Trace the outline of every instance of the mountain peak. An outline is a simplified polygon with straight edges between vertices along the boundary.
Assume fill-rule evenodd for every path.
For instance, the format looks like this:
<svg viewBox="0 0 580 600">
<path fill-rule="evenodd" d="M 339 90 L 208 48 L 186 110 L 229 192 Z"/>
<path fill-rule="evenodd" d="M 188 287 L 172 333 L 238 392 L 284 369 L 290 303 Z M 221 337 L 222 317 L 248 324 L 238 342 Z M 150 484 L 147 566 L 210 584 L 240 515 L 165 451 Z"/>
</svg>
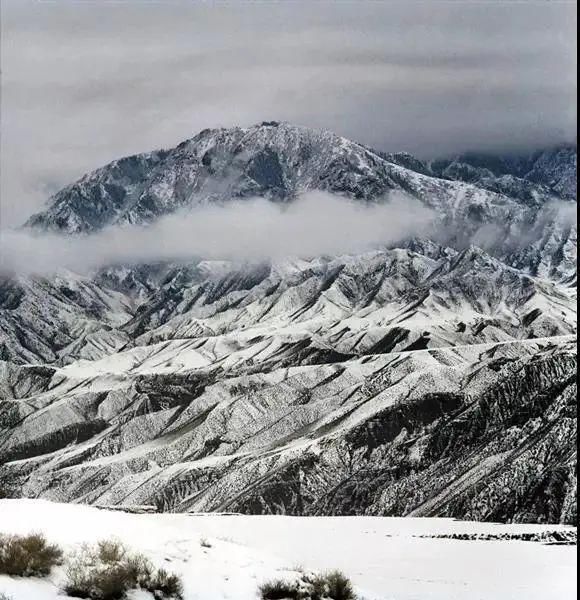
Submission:
<svg viewBox="0 0 580 600">
<path fill-rule="evenodd" d="M 26 225 L 36 229 L 73 233 L 92 232 L 117 223 L 140 224 L 150 222 L 168 213 L 212 201 L 225 201 L 232 198 L 263 197 L 276 201 L 287 201 L 302 192 L 314 189 L 334 191 L 353 197 L 374 198 L 398 186 L 388 175 L 394 166 L 363 146 L 329 132 L 277 121 L 266 121 L 250 127 L 206 129 L 171 149 L 151 152 L 119 159 L 81 178 L 52 197 L 46 210 L 31 217 Z"/>
<path fill-rule="evenodd" d="M 541 207 L 555 198 L 567 198 L 571 187 L 570 173 L 575 173 L 576 154 L 566 150 L 538 153 L 529 163 L 527 180 L 510 174 L 498 176 L 481 164 L 452 163 L 438 172 L 433 165 L 422 162 L 405 153 L 383 154 L 333 133 L 277 121 L 265 121 L 249 127 L 206 129 L 173 148 L 121 158 L 81 178 L 52 197 L 46 210 L 31 217 L 26 226 L 38 230 L 72 234 L 94 232 L 115 225 L 151 223 L 166 215 L 209 203 L 260 197 L 275 202 L 289 202 L 300 195 L 315 190 L 363 201 L 382 201 L 394 192 L 418 200 L 435 213 L 451 238 L 443 241 L 462 246 L 471 242 L 476 232 L 484 228 L 483 239 L 489 239 L 491 230 L 501 249 L 498 256 L 505 259 L 504 249 L 512 253 L 526 233 L 522 228 L 538 222 L 545 231 L 551 231 L 550 244 L 554 250 L 545 262 L 545 252 L 539 249 L 532 259 L 529 249 L 518 253 L 518 265 L 529 262 L 532 271 L 558 276 L 569 271 L 568 249 L 570 233 L 546 222 Z M 494 163 L 488 159 L 486 164 L 509 164 L 501 159 Z"/>
</svg>

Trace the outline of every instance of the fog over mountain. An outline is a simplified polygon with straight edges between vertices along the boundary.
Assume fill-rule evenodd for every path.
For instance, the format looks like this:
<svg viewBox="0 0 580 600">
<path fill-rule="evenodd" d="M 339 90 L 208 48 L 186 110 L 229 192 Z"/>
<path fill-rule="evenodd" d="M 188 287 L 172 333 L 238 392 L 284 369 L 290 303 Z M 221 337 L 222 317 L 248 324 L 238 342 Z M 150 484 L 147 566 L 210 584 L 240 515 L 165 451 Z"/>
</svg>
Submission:
<svg viewBox="0 0 580 600">
<path fill-rule="evenodd" d="M 396 195 L 382 203 L 364 206 L 347 199 L 322 192 L 310 192 L 303 195 L 289 205 L 279 205 L 260 198 L 231 202 L 224 206 L 206 205 L 190 211 L 164 217 L 150 226 L 120 226 L 80 238 L 53 234 L 35 234 L 21 229 L 4 232 L 0 237 L 0 272 L 50 274 L 62 268 L 85 272 L 112 264 L 134 264 L 161 261 L 187 262 L 196 257 L 215 260 L 246 261 L 259 261 L 359 252 L 426 234 L 434 228 L 435 216 L 430 210 L 415 199 Z"/>
<path fill-rule="evenodd" d="M 573 545 L 577 518 L 577 166 L 573 23 L 576 5 L 562 2 L 115 2 L 38 2 L 7 0 L 2 3 L 2 194 L 0 234 L 0 496 L 18 505 L 34 500 L 89 505 L 122 512 L 232 513 L 310 517 L 447 517 L 460 520 L 542 525 L 543 534 L 486 537 L 502 560 L 502 569 L 541 570 L 529 559 L 506 559 L 505 544 L 555 543 Z M 444 582 L 441 598 L 508 597 L 503 580 L 488 594 L 489 563 L 470 557 L 468 566 L 438 550 L 453 547 L 460 556 L 472 543 L 446 538 L 429 546 L 427 589 Z M 170 553 L 142 527 L 142 539 L 173 567 L 187 554 L 205 572 L 199 558 L 219 556 L 223 540 L 185 545 L 179 519 L 166 518 L 179 543 Z M 416 599 L 418 571 L 403 581 L 395 566 L 376 595 L 358 594 L 360 600 L 395 597 L 391 581 L 402 581 Z M 372 521 L 338 519 L 327 541 L 341 553 L 350 542 L 344 522 L 371 531 Z M 451 592 L 441 563 L 461 572 L 461 595 Z M 388 543 L 420 562 L 414 544 L 395 534 Z M 234 598 L 185 587 L 184 600 Z M 308 599 L 339 597 L 318 581 Z M 256 580 L 239 597 L 256 597 Z M 547 600 L 564 600 L 557 585 Z M 218 575 L 230 581 L 231 566 Z M 370 563 L 386 565 L 378 553 Z"/>
<path fill-rule="evenodd" d="M 3 271 L 0 275 L 0 477 L 6 495 L 117 506 L 151 505 L 162 511 L 207 511 L 303 515 L 447 516 L 472 520 L 576 523 L 576 330 L 577 253 L 575 151 L 571 145 L 531 152 L 522 157 L 462 155 L 443 161 L 422 160 L 407 153 L 384 153 L 332 132 L 265 120 L 252 126 L 203 130 L 171 148 L 127 156 L 100 167 L 63 187 L 19 228 L 3 232 Z"/>
</svg>

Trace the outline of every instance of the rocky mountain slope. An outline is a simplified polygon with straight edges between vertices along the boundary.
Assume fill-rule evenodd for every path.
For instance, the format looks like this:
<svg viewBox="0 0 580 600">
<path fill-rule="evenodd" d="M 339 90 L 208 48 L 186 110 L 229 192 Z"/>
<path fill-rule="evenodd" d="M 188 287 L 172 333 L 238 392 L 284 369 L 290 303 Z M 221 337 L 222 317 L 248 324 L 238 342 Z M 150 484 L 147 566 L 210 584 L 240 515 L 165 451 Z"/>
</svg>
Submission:
<svg viewBox="0 0 580 600">
<path fill-rule="evenodd" d="M 481 520 L 575 522 L 576 372 L 575 339 L 552 339 L 463 346 L 446 349 L 384 353 L 348 361 L 268 369 L 254 363 L 216 369 L 206 360 L 191 358 L 191 342 L 142 348 L 134 356 L 56 369 L 4 365 L 5 395 L 0 419 L 5 430 L 0 455 L 5 493 L 57 500 L 111 505 L 154 504 L 163 510 L 303 514 L 373 514 L 425 516 L 442 515 Z"/>
<path fill-rule="evenodd" d="M 421 201 L 435 213 L 438 224 L 428 239 L 409 239 L 394 247 L 353 255 L 307 257 L 250 264 L 197 259 L 185 264 L 107 265 L 88 276 L 65 271 L 45 277 L 4 274 L 0 279 L 0 482 L 5 494 L 101 504 L 154 504 L 164 511 L 210 510 L 300 514 L 446 515 L 481 520 L 576 522 L 575 438 L 576 228 L 569 217 L 575 209 L 570 177 L 575 168 L 575 149 L 552 150 L 517 159 L 464 157 L 429 164 L 404 154 L 385 155 L 335 135 L 277 123 L 265 123 L 248 129 L 208 130 L 172 149 L 121 159 L 86 176 L 55 195 L 46 211 L 30 217 L 28 229 L 83 237 L 110 227 L 142 226 L 168 214 L 204 204 L 258 196 L 285 203 L 310 190 L 324 190 L 365 203 L 386 201 L 394 193 Z"/>
<path fill-rule="evenodd" d="M 396 155 L 385 155 L 326 131 L 316 131 L 283 123 L 269 122 L 248 128 L 207 130 L 171 149 L 123 158 L 87 175 L 54 195 L 47 210 L 31 217 L 26 225 L 36 230 L 72 233 L 97 231 L 114 224 L 147 224 L 164 215 L 204 204 L 239 198 L 264 197 L 276 202 L 288 202 L 307 190 L 322 190 L 363 201 L 383 201 L 395 192 L 420 200 L 438 216 L 441 225 L 433 234 L 439 242 L 465 248 L 472 240 L 509 264 L 544 277 L 566 277 L 575 271 L 576 232 L 569 214 L 553 201 L 574 205 L 570 180 L 575 180 L 575 151 L 546 152 L 529 165 L 531 170 L 515 183 L 507 185 L 501 176 L 481 168 L 473 179 L 458 176 L 452 162 L 446 169 L 428 167 L 410 157 L 402 167 Z M 491 177 L 495 184 L 485 183 Z"/>
<path fill-rule="evenodd" d="M 384 154 L 385 159 L 428 176 L 472 183 L 489 190 L 531 201 L 538 195 L 553 196 L 564 199 L 576 200 L 577 191 L 576 181 L 577 161 L 577 147 L 561 146 L 526 154 L 501 156 L 489 154 L 466 153 L 449 158 L 430 161 L 422 161 L 406 153 Z"/>
<path fill-rule="evenodd" d="M 386 352 L 572 334 L 576 329 L 576 289 L 530 276 L 505 265 L 474 246 L 461 252 L 429 245 L 430 256 L 420 252 L 416 249 L 379 250 L 359 255 L 282 261 L 257 265 L 204 261 L 192 266 L 166 266 L 164 270 L 149 272 L 136 290 L 150 289 L 143 300 L 120 290 L 134 284 L 131 270 L 108 268 L 91 279 L 66 272 L 52 279 L 24 278 L 12 279 L 4 285 L 11 292 L 0 315 L 3 336 L 2 358 L 11 362 L 63 365 L 81 359 L 100 359 L 117 351 L 134 352 L 134 348 L 195 339 L 195 354 L 207 354 L 207 361 L 232 360 L 234 355 L 257 355 L 275 365 L 333 361 Z"/>
</svg>

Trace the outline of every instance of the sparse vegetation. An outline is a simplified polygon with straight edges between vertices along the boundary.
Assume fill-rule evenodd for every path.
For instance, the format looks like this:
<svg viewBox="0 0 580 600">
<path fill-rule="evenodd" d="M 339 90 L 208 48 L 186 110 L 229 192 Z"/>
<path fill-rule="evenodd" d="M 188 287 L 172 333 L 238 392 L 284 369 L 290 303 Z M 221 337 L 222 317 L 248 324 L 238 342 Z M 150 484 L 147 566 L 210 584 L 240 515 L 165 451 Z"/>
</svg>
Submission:
<svg viewBox="0 0 580 600">
<path fill-rule="evenodd" d="M 168 573 L 163 569 L 158 569 L 151 579 L 148 586 L 144 586 L 145 589 L 152 593 L 156 600 L 180 599 L 183 598 L 183 586 L 180 579 L 177 575 Z"/>
<path fill-rule="evenodd" d="M 300 595 L 299 583 L 293 583 L 282 580 L 276 580 L 262 584 L 259 589 L 260 597 L 263 600 L 298 600 L 306 597 Z"/>
<path fill-rule="evenodd" d="M 333 600 L 356 600 L 356 595 L 351 582 L 341 571 L 336 570 L 330 572 L 323 576 L 324 583 L 327 587 L 326 592 L 327 596 Z"/>
<path fill-rule="evenodd" d="M 295 582 L 290 582 L 283 580 L 270 581 L 260 586 L 259 591 L 261 600 L 357 600 L 352 583 L 342 572 L 336 570 L 320 575 L 305 575 L 299 580 Z"/>
<path fill-rule="evenodd" d="M 64 590 L 69 596 L 94 600 L 123 600 L 130 590 L 139 589 L 149 591 L 156 600 L 181 600 L 183 596 L 183 587 L 179 577 L 162 569 L 156 570 L 147 558 L 140 554 L 131 554 L 124 545 L 114 540 L 106 540 L 98 543 L 93 547 L 86 546 L 68 562 L 66 570 L 67 578 Z"/>
<path fill-rule="evenodd" d="M 0 592 L 0 600 L 14 600 L 11 597 L 6 594 L 2 592 Z"/>
<path fill-rule="evenodd" d="M 254 380 L 251 380 L 231 385 L 229 389 L 231 395 L 234 396 L 248 395 L 256 392 L 260 390 L 266 386 L 265 383 Z"/>
<path fill-rule="evenodd" d="M 120 562 L 125 558 L 127 550 L 118 540 L 102 540 L 97 543 L 97 552 L 99 560 L 106 564 L 112 564 Z"/>
<path fill-rule="evenodd" d="M 61 563 L 63 554 L 58 546 L 48 543 L 43 534 L 34 533 L 27 535 L 0 535 L 0 574 L 24 577 L 42 577 L 48 575 L 53 567 Z"/>
</svg>

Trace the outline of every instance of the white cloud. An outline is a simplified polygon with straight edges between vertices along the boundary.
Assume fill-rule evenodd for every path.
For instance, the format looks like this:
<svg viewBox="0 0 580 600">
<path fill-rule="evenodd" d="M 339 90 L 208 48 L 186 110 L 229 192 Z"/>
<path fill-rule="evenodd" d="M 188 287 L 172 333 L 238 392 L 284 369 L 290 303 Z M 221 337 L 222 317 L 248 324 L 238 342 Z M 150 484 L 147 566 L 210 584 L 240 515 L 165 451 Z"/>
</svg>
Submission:
<svg viewBox="0 0 580 600">
<path fill-rule="evenodd" d="M 243 261 L 254 261 L 360 252 L 377 246 L 394 243 L 414 235 L 426 235 L 434 221 L 433 214 L 415 199 L 395 194 L 383 203 L 366 205 L 322 192 L 311 192 L 302 196 L 292 203 L 283 205 L 260 199 L 232 201 L 222 206 L 213 205 L 200 207 L 189 212 L 167 216 L 146 227 L 113 227 L 102 232 L 85 236 L 62 236 L 51 234 L 36 234 L 22 230 L 3 231 L 0 235 L 0 271 L 33 274 L 48 274 L 59 268 L 67 268 L 74 271 L 87 271 L 110 264 L 150 262 L 159 260 L 186 261 L 195 258 Z"/>
</svg>

